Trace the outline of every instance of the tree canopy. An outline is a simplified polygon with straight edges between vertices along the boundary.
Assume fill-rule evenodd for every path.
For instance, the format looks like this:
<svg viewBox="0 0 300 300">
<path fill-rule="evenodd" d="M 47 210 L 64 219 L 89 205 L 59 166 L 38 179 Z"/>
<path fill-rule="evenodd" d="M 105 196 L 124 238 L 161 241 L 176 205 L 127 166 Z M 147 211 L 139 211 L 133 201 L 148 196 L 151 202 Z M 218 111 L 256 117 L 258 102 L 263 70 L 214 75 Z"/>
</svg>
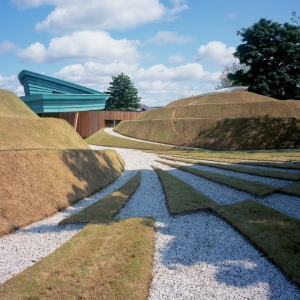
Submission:
<svg viewBox="0 0 300 300">
<path fill-rule="evenodd" d="M 236 33 L 241 36 L 243 44 L 239 45 L 236 50 L 234 56 L 239 59 L 241 63 L 251 68 L 246 72 L 240 70 L 233 74 L 229 74 L 228 78 L 233 81 L 235 85 L 249 85 L 249 91 L 279 99 L 300 99 L 300 28 L 289 23 L 281 24 L 264 19 L 260 19 L 260 21 L 248 28 L 243 28 Z"/>
<path fill-rule="evenodd" d="M 125 75 L 122 73 L 116 76 L 112 76 L 112 82 L 110 82 L 110 86 L 105 93 L 110 94 L 110 96 L 106 102 L 106 108 L 104 109 L 111 110 L 125 110 L 136 109 L 140 107 L 140 98 L 138 95 L 138 90 L 134 86 L 129 76 Z"/>
<path fill-rule="evenodd" d="M 220 76 L 219 77 L 220 83 L 216 88 L 216 90 L 229 87 L 234 86 L 233 80 L 230 80 L 228 77 L 229 74 L 234 74 L 238 71 L 240 70 L 244 72 L 247 72 L 250 68 L 247 66 L 243 64 L 239 64 L 235 62 L 230 66 L 225 66 Z M 244 85 L 241 83 L 237 83 L 239 84 L 235 84 L 236 85 Z"/>
</svg>

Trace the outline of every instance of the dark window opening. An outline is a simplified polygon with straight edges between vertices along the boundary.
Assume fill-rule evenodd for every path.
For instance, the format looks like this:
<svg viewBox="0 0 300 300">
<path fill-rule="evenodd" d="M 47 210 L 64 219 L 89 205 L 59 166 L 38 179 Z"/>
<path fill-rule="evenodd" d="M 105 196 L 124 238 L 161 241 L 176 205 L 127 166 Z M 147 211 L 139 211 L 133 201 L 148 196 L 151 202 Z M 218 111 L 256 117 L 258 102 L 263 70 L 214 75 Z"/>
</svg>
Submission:
<svg viewBox="0 0 300 300">
<path fill-rule="evenodd" d="M 105 120 L 105 127 L 114 127 L 122 121 L 120 120 Z"/>
</svg>

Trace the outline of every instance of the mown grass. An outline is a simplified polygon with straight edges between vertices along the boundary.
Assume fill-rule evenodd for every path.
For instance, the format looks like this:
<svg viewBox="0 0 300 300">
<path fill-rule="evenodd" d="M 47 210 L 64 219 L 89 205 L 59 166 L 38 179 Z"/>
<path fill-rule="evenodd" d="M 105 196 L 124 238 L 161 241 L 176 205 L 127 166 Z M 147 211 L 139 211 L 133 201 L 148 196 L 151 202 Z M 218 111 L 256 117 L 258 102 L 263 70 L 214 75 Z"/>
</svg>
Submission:
<svg viewBox="0 0 300 300">
<path fill-rule="evenodd" d="M 118 189 L 109 195 L 99 200 L 91 205 L 80 211 L 60 221 L 59 225 L 62 225 L 78 223 L 99 223 L 112 220 L 114 216 L 118 213 L 138 187 L 140 183 L 141 176 L 141 172 L 138 173 Z"/>
<path fill-rule="evenodd" d="M 277 265 L 293 280 L 300 286 L 300 220 L 288 216 L 271 208 L 251 200 L 244 201 L 231 205 L 221 205 L 208 198 L 177 178 L 158 168 L 155 169 L 161 181 L 170 213 L 180 213 L 206 209 L 210 209 L 219 215 L 220 217 L 228 222 L 247 238 L 272 261 Z M 173 187 L 180 187 L 180 194 L 176 195 L 173 191 Z"/>
<path fill-rule="evenodd" d="M 119 137 L 111 135 L 105 132 L 103 128 L 93 135 L 84 140 L 89 144 L 98 145 L 112 147 L 129 148 L 143 150 L 164 151 L 168 151 L 174 149 L 181 149 L 176 147 L 149 143 L 147 142 L 137 141 Z"/>
<path fill-rule="evenodd" d="M 29 119 L 0 117 L 0 135 L 1 141 L 0 146 L 0 150 L 10 151 L 13 150 L 46 150 L 69 149 L 89 149 L 87 144 L 79 135 L 69 123 L 64 120 L 52 118 L 45 118 Z"/>
<path fill-rule="evenodd" d="M 234 92 L 230 93 L 223 93 L 215 94 L 201 95 L 180 99 L 172 102 L 165 107 L 169 107 L 189 105 L 196 105 L 208 103 L 224 103 L 224 104 L 228 103 L 251 102 L 274 101 L 272 98 L 264 96 L 249 92 Z"/>
<path fill-rule="evenodd" d="M 169 152 L 170 154 L 169 156 L 167 152 L 162 152 L 160 153 L 176 159 L 182 159 L 198 161 L 204 161 L 202 160 L 209 161 L 219 163 L 228 163 L 237 165 L 241 164 L 243 165 L 247 165 L 255 167 L 265 167 L 283 169 L 287 169 L 300 170 L 300 162 L 293 161 L 294 157 L 285 157 L 289 160 L 285 162 L 260 161 L 257 161 L 245 158 L 227 158 L 214 156 L 211 152 L 206 155 L 191 155 L 188 153 L 183 153 L 179 154 L 179 152 L 175 153 L 176 152 Z M 265 156 L 263 159 L 272 159 L 272 157 Z M 281 156 L 280 159 L 284 159 Z M 294 150 L 297 151 L 299 150 Z"/>
<path fill-rule="evenodd" d="M 163 185 L 164 192 L 166 196 L 167 204 L 170 213 L 175 214 L 183 212 L 187 212 L 202 209 L 211 209 L 212 205 L 214 205 L 214 201 L 213 201 L 204 195 L 200 193 L 179 179 L 155 166 L 151 166 L 157 173 Z"/>
<path fill-rule="evenodd" d="M 146 299 L 151 278 L 151 272 L 154 238 L 154 221 L 150 218 L 133 218 L 131 219 L 120 219 L 113 222 L 108 222 L 101 224 L 89 224 L 74 237 L 53 253 L 31 267 L 0 285 L 0 298 L 4 300 L 25 299 Z"/>
<path fill-rule="evenodd" d="M 273 99 L 273 101 L 249 102 L 229 103 L 210 103 L 200 104 L 194 105 L 194 102 L 192 105 L 180 106 L 175 109 L 174 118 L 177 119 L 188 118 L 186 119 L 207 118 L 240 118 L 259 117 L 263 117 L 267 115 L 270 117 L 299 117 L 299 103 L 294 101 L 281 101 Z M 157 117 L 154 115 L 157 119 L 160 119 L 161 112 Z M 172 108 L 168 108 L 169 110 Z"/>
<path fill-rule="evenodd" d="M 3 117 L 19 119 L 21 118 L 24 119 L 28 118 L 33 119 L 38 119 L 39 117 L 22 101 L 20 99 L 17 95 L 12 92 L 2 89 L 0 89 L 0 117 Z"/>
<path fill-rule="evenodd" d="M 204 171 L 189 167 L 165 161 L 157 160 L 160 163 L 179 169 L 183 171 L 197 175 L 205 178 L 237 189 L 259 196 L 264 196 L 272 193 L 279 190 L 277 189 L 279 188 L 268 185 L 257 182 L 247 180 L 236 177 L 233 177 L 212 172 Z"/>
<path fill-rule="evenodd" d="M 102 129 L 92 136 L 86 139 L 87 142 L 91 144 L 113 147 L 128 148 L 153 151 L 162 154 L 185 157 L 189 158 L 207 160 L 223 162 L 244 164 L 261 166 L 282 168 L 289 169 L 300 169 L 300 150 L 296 149 L 286 150 L 269 150 L 229 151 L 216 151 L 179 147 L 181 146 L 169 146 L 149 143 L 131 140 L 114 136 L 107 133 Z"/>
<path fill-rule="evenodd" d="M 114 129 L 120 133 L 132 137 L 150 141 L 171 144 L 179 146 L 190 146 L 205 149 L 216 150 L 279 149 L 300 148 L 300 116 L 299 112 L 300 104 L 296 101 L 285 102 L 246 92 L 237 92 L 235 93 L 226 93 L 198 96 L 175 101 L 163 108 L 144 113 L 135 120 L 122 122 Z"/>
<path fill-rule="evenodd" d="M 282 188 L 279 190 L 284 193 L 298 195 L 296 196 L 300 196 L 300 184 L 299 182 L 295 182 L 290 185 Z"/>
<path fill-rule="evenodd" d="M 124 135 L 139 139 L 143 139 L 154 142 L 163 143 L 174 145 L 185 146 L 185 141 L 176 131 L 174 127 L 171 119 L 167 119 L 153 120 L 149 120 L 124 121 L 123 121 L 117 125 L 114 129 L 117 132 Z"/>
<path fill-rule="evenodd" d="M 93 151 L 91 150 L 54 150 L 50 151 L 6 151 L 0 152 L 0 172 L 1 176 L 0 185 L 0 236 L 31 223 L 47 217 L 92 194 L 102 189 L 113 182 L 124 171 L 124 161 L 116 151 L 112 150 Z"/>
<path fill-rule="evenodd" d="M 171 156 L 161 156 L 161 158 L 176 161 L 207 166 L 219 169 L 222 169 L 232 171 L 254 175 L 268 177 L 272 178 L 276 178 L 288 180 L 295 180 L 295 181 L 300 179 L 300 173 L 294 173 L 279 171 L 269 170 L 257 168 L 253 167 L 254 168 L 243 167 L 245 166 L 240 166 L 236 164 L 231 165 L 219 163 L 211 163 L 197 160 L 181 158 Z"/>
<path fill-rule="evenodd" d="M 184 149 L 180 149 L 171 151 L 160 151 L 160 154 L 176 155 L 189 158 L 207 160 L 233 163 L 237 163 L 262 166 L 283 168 L 290 169 L 300 169 L 300 149 L 286 150 L 267 150 L 231 151 L 216 151 L 188 149 Z"/>
<path fill-rule="evenodd" d="M 63 120 L 54 118 L 40 118 L 18 97 L 14 93 L 0 89 L 0 137 L 1 141 L 0 146 L 0 150 L 42 150 L 73 149 L 90 149 L 86 143 L 79 135 L 69 123 Z"/>
</svg>

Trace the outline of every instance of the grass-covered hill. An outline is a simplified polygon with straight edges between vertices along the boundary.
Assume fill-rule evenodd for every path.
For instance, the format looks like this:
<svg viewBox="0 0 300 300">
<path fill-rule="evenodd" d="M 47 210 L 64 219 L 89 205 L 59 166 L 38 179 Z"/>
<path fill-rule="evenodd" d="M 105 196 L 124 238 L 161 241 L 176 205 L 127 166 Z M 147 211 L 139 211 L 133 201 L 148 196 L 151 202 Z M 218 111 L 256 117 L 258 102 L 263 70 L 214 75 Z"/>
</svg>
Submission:
<svg viewBox="0 0 300 300">
<path fill-rule="evenodd" d="M 190 146 L 214 150 L 233 150 L 293 148 L 300 147 L 300 101 L 281 101 L 248 92 L 232 92 L 226 93 L 212 94 L 181 99 L 173 102 L 163 108 L 143 112 L 138 118 L 132 121 L 122 121 L 114 130 L 124 135 L 140 139 L 182 146 Z"/>
<path fill-rule="evenodd" d="M 87 144 L 68 123 L 62 120 L 49 118 L 40 118 L 33 112 L 14 94 L 5 90 L 0 90 L 0 217 L 0 236 L 18 228 L 51 215 L 75 202 L 100 190 L 112 182 L 122 173 L 124 166 L 124 160 L 114 150 L 92 151 Z"/>
<path fill-rule="evenodd" d="M 69 123 L 63 120 L 51 118 L 40 118 L 22 101 L 14 93 L 0 89 L 0 137 L 1 141 L 0 146 L 0 150 L 31 150 L 54 149 L 89 149 L 88 145 L 84 142 L 78 134 Z"/>
</svg>

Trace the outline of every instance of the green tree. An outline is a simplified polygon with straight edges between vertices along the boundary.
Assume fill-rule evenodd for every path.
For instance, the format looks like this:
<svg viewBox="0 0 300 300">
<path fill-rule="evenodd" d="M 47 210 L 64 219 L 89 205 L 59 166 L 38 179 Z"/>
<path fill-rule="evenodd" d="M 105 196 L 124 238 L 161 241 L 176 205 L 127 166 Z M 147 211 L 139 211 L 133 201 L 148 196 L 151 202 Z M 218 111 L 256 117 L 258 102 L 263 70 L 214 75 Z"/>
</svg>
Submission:
<svg viewBox="0 0 300 300">
<path fill-rule="evenodd" d="M 105 93 L 110 94 L 110 96 L 106 102 L 106 108 L 104 109 L 111 110 L 126 110 L 135 109 L 139 108 L 141 104 L 140 102 L 140 98 L 138 95 L 138 90 L 134 86 L 129 76 L 125 75 L 122 73 L 116 76 L 112 76 L 112 82 L 110 82 L 110 86 Z"/>
<path fill-rule="evenodd" d="M 300 17 L 298 17 L 296 16 L 296 12 L 294 12 L 296 11 L 292 12 L 292 16 L 291 21 L 296 24 L 300 27 Z"/>
<path fill-rule="evenodd" d="M 241 64 L 244 64 L 250 68 L 248 72 L 238 71 L 234 74 L 229 74 L 228 77 L 235 84 L 241 84 L 249 86 L 249 91 L 279 99 L 300 99 L 300 27 L 286 23 L 282 25 L 276 22 L 264 19 L 260 19 L 260 21 L 248 28 L 243 28 L 236 33 L 241 36 L 243 44 L 239 45 L 236 50 L 234 56 L 239 59 Z"/>
<path fill-rule="evenodd" d="M 243 72 L 247 72 L 250 68 L 247 66 L 243 64 L 239 64 L 235 62 L 230 66 L 225 66 L 220 76 L 219 77 L 220 83 L 216 88 L 216 90 L 229 87 L 235 86 L 233 81 L 228 78 L 228 75 L 231 74 L 235 74 L 237 71 L 242 70 Z M 237 85 L 241 85 L 243 84 L 239 84 Z"/>
</svg>

